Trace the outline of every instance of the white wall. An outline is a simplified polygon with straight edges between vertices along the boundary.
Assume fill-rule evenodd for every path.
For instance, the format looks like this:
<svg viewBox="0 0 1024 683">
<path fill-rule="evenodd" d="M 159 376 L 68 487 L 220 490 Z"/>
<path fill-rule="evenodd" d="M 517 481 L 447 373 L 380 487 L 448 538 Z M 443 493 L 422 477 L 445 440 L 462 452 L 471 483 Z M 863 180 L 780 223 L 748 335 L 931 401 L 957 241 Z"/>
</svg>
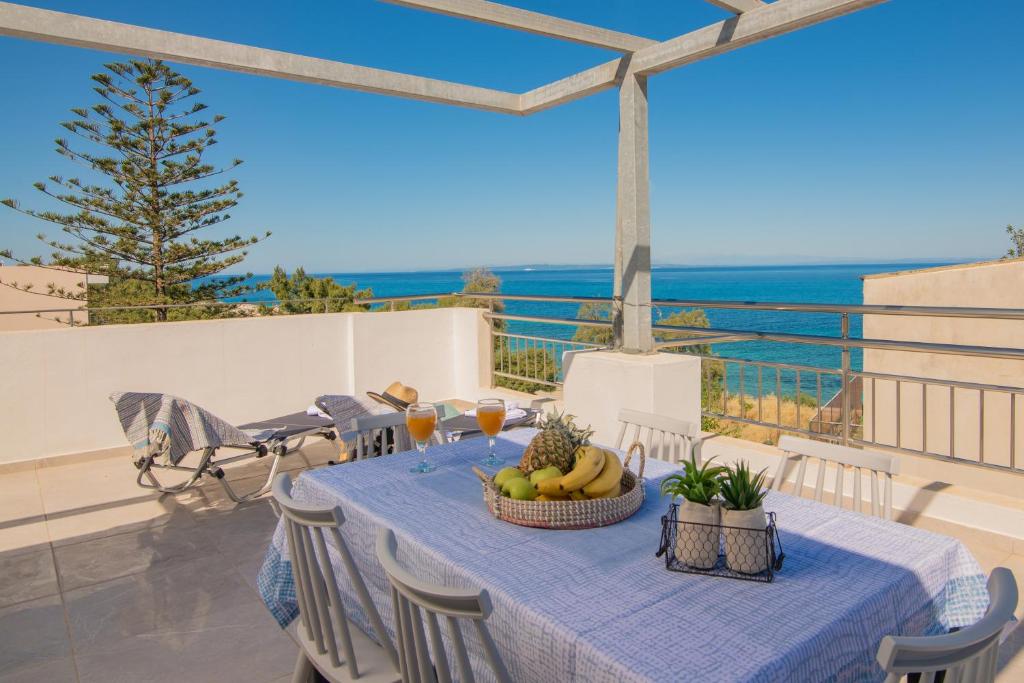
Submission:
<svg viewBox="0 0 1024 683">
<path fill-rule="evenodd" d="M 108 396 L 114 391 L 155 391 L 182 396 L 237 424 L 302 410 L 319 394 L 381 390 L 394 379 L 417 388 L 424 400 L 439 400 L 474 394 L 486 383 L 486 325 L 478 309 L 438 309 L 402 312 L 322 314 L 8 332 L 0 333 L 0 428 L 3 434 L 0 463 L 91 451 L 126 445 Z"/>
</svg>

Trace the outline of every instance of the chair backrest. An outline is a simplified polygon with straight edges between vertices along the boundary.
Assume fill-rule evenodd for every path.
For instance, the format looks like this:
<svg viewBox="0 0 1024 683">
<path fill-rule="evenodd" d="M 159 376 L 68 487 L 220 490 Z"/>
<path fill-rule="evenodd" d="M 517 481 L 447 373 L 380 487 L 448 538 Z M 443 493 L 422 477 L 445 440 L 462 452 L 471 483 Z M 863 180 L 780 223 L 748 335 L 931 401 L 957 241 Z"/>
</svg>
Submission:
<svg viewBox="0 0 1024 683">
<path fill-rule="evenodd" d="M 397 412 L 385 414 L 352 418 L 350 432 L 354 433 L 356 441 L 355 459 L 359 460 L 414 449 L 414 444 L 408 432 L 405 413 Z M 438 421 L 438 429 L 431 438 L 438 444 L 448 443 L 449 439 L 443 429 L 447 421 Z"/>
<path fill-rule="evenodd" d="M 273 502 L 285 525 L 301 623 L 297 633 L 297 638 L 303 638 L 322 655 L 326 654 L 335 670 L 346 667 L 352 680 L 359 676 L 350 628 L 328 551 L 326 536 L 330 537 L 363 609 L 377 637 L 397 670 L 398 666 L 397 654 L 351 554 L 338 529 L 345 522 L 341 509 L 311 506 L 295 501 L 291 495 L 292 483 L 288 474 L 281 473 L 275 480 L 272 488 Z"/>
<path fill-rule="evenodd" d="M 886 683 L 896 683 L 909 673 L 919 673 L 921 683 L 935 683 L 938 672 L 944 671 L 944 683 L 992 683 L 995 679 L 1001 633 L 1014 614 L 1018 600 L 1017 586 L 1011 570 L 997 566 L 988 579 L 990 602 L 986 615 L 976 623 L 951 634 L 920 637 L 886 636 L 882 639 L 877 655 L 877 661 L 887 674 Z"/>
<path fill-rule="evenodd" d="M 808 460 L 816 459 L 817 475 L 813 498 L 819 502 L 823 500 L 827 469 L 833 465 L 835 469 L 834 492 L 832 498 L 833 504 L 842 508 L 844 495 L 844 475 L 847 467 L 853 468 L 853 509 L 863 513 L 862 478 L 867 475 L 869 484 L 872 515 L 892 520 L 892 477 L 899 473 L 899 459 L 894 455 L 872 450 L 865 450 L 785 435 L 780 438 L 778 448 L 788 453 L 780 464 L 772 484 L 773 490 L 780 490 L 786 478 L 786 468 L 789 461 L 795 458 L 799 462 L 794 487 L 794 494 L 800 497 L 803 493 Z M 879 479 L 882 479 L 884 502 L 879 506 L 878 489 Z"/>
<path fill-rule="evenodd" d="M 401 674 L 404 683 L 448 683 L 453 680 L 453 670 L 448 660 L 441 632 L 440 617 L 445 619 L 448 635 L 448 644 L 456 662 L 457 681 L 471 683 L 475 680 L 459 621 L 470 621 L 475 628 L 485 657 L 496 679 L 502 683 L 511 683 L 511 679 L 485 622 L 492 608 L 486 590 L 461 589 L 431 584 L 417 579 L 400 565 L 397 559 L 397 541 L 391 529 L 380 529 L 377 540 L 377 555 L 391 585 Z"/>
<path fill-rule="evenodd" d="M 404 413 L 396 412 L 379 415 L 372 415 L 353 418 L 351 422 L 351 431 L 355 433 L 356 444 L 355 453 L 356 460 L 409 450 L 413 447 L 405 422 L 406 418 Z"/>
<path fill-rule="evenodd" d="M 644 444 L 646 456 L 673 463 L 680 463 L 689 459 L 694 439 L 699 436 L 699 426 L 687 421 L 660 415 L 627 409 L 621 409 L 618 417 L 620 428 L 615 448 L 621 450 L 638 441 Z"/>
</svg>

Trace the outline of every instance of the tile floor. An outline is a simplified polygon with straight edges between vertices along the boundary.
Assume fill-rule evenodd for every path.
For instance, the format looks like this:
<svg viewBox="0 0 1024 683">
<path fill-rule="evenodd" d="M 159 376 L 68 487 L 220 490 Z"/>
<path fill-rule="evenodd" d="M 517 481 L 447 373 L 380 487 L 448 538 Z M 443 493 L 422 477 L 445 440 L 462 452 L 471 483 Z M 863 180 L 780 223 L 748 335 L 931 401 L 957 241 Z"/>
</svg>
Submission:
<svg viewBox="0 0 1024 683">
<path fill-rule="evenodd" d="M 0 475 L 0 681 L 136 683 L 142 681 L 241 681 L 264 683 L 289 680 L 297 649 L 288 632 L 280 629 L 263 606 L 255 589 L 255 577 L 276 521 L 265 498 L 236 507 L 214 481 L 178 497 L 154 495 L 136 487 L 127 452 L 123 457 Z M 987 571 L 1000 564 L 1012 568 L 1019 580 L 1024 579 L 1024 555 L 1009 552 L 1017 548 L 966 533 L 963 538 Z M 1017 629 L 1003 648 L 1000 681 L 1024 681 L 1024 628 Z M 318 466 L 337 456 L 332 445 L 316 441 L 285 460 L 287 470 Z M 227 470 L 240 491 L 256 489 L 269 467 L 270 458 Z"/>
<path fill-rule="evenodd" d="M 137 683 L 143 681 L 250 681 L 256 683 L 290 680 L 297 648 L 289 633 L 280 629 L 263 606 L 255 589 L 255 578 L 276 520 L 265 498 L 236 507 L 213 481 L 194 492 L 173 497 L 149 493 L 135 486 L 127 452 L 124 457 L 0 475 L 0 649 L 0 681 Z M 329 444 L 314 444 L 286 459 L 287 470 L 321 465 L 338 454 Z M 258 487 L 269 466 L 269 459 L 227 469 L 229 476 L 243 492 Z"/>
</svg>

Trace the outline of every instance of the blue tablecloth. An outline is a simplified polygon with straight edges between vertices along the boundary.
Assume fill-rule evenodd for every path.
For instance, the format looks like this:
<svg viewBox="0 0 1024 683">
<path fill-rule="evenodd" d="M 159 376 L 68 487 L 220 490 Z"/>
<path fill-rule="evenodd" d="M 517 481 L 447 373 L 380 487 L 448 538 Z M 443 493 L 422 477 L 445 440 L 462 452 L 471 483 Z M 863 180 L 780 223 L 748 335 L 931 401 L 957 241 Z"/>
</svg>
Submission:
<svg viewBox="0 0 1024 683">
<path fill-rule="evenodd" d="M 347 519 L 341 530 L 385 622 L 392 629 L 393 615 L 386 579 L 373 551 L 378 528 L 391 527 L 399 539 L 399 557 L 414 574 L 426 580 L 457 586 L 481 586 L 488 590 L 495 608 L 488 622 L 515 681 L 762 681 L 877 680 L 883 677 L 873 658 L 884 634 L 925 634 L 967 625 L 981 617 L 988 603 L 984 574 L 970 553 L 956 539 L 782 494 L 770 493 L 764 507 L 775 512 L 786 555 L 785 566 L 769 584 L 669 572 L 655 555 L 668 499 L 658 498 L 657 483 L 676 466 L 649 460 L 646 473 L 647 501 L 635 516 L 617 525 L 584 531 L 558 531 L 524 528 L 496 520 L 485 510 L 480 483 L 469 467 L 484 456 L 485 443 L 477 439 L 431 448 L 428 456 L 441 467 L 427 476 L 407 472 L 416 455 L 400 454 L 303 473 L 293 491 L 301 502 L 342 507 Z M 283 626 L 297 615 L 286 537 L 279 525 L 260 573 L 259 586 L 266 605 Z M 516 462 L 534 430 L 520 430 L 499 437 L 496 451 L 510 463 Z M 339 569 L 350 618 L 369 632 L 367 622 Z M 475 671 L 489 676 L 473 637 L 469 638 Z"/>
</svg>

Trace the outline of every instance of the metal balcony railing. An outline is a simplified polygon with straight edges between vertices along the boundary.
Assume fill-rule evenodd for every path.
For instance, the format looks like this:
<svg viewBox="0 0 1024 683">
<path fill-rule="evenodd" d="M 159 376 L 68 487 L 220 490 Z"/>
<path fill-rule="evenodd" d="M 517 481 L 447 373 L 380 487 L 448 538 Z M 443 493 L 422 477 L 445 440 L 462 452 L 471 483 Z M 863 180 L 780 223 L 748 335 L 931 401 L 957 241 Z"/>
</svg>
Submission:
<svg viewBox="0 0 1024 683">
<path fill-rule="evenodd" d="M 854 367 L 853 350 L 922 354 L 965 358 L 1021 362 L 1018 376 L 1024 379 L 1024 349 L 892 339 L 863 338 L 851 335 L 851 316 L 896 316 L 1021 322 L 1024 340 L 1024 309 L 820 304 L 773 302 L 662 299 L 651 302 L 656 317 L 651 324 L 657 350 L 689 353 L 702 359 L 702 413 L 709 421 L 764 428 L 770 440 L 785 431 L 856 446 L 879 447 L 948 461 L 1023 473 L 1017 455 L 1022 440 L 1017 428 L 1024 387 L 1014 384 L 991 384 L 866 370 Z M 485 294 L 443 293 L 356 300 L 371 311 L 392 310 L 453 296 L 471 306 L 486 308 L 484 315 L 491 327 L 492 383 L 526 391 L 555 390 L 563 383 L 563 355 L 568 352 L 614 346 L 614 302 L 608 298 Z M 708 310 L 756 311 L 839 316 L 839 336 L 745 329 L 665 325 L 661 311 L 697 308 Z M 838 349 L 840 356 L 837 368 L 743 358 L 731 352 L 731 344 L 751 341 L 785 345 L 796 344 Z M 231 310 L 254 303 L 220 301 L 197 304 L 70 308 L 62 310 L 8 311 L 0 315 L 65 315 L 72 326 L 102 319 L 105 312 L 206 307 Z M 609 317 L 584 321 L 568 315 L 541 315 L 527 310 L 530 304 L 546 304 L 547 311 L 586 304 L 606 305 Z M 340 299 L 302 299 L 286 303 L 310 304 L 309 310 L 328 310 Z M 583 327 L 599 332 L 574 339 Z M 514 302 L 516 311 L 502 310 Z M 255 302 L 272 306 L 282 302 Z"/>
</svg>

